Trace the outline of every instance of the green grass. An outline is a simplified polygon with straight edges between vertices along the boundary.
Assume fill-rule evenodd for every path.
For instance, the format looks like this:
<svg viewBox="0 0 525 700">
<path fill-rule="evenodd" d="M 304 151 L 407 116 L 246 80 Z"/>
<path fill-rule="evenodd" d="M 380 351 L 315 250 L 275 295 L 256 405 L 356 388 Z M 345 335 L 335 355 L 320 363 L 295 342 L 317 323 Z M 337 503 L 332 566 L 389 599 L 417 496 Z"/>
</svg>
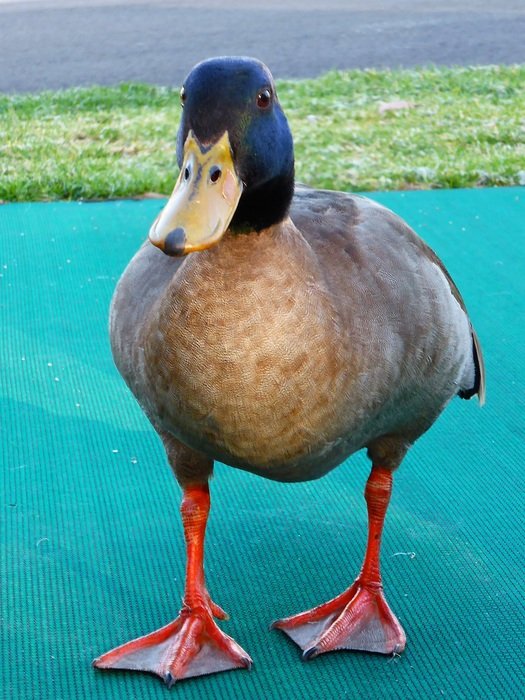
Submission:
<svg viewBox="0 0 525 700">
<path fill-rule="evenodd" d="M 525 184 L 525 66 L 472 68 L 333 72 L 314 80 L 277 82 L 280 100 L 290 121 L 296 144 L 297 179 L 313 186 L 355 191 L 364 190 Z M 168 193 L 172 189 L 177 172 L 175 157 L 175 138 L 180 112 L 178 90 L 138 84 L 128 84 L 112 88 L 100 87 L 0 97 L 0 201 L 124 197 L 151 192 Z M 381 104 L 400 100 L 410 103 L 410 107 L 380 112 Z"/>
</svg>

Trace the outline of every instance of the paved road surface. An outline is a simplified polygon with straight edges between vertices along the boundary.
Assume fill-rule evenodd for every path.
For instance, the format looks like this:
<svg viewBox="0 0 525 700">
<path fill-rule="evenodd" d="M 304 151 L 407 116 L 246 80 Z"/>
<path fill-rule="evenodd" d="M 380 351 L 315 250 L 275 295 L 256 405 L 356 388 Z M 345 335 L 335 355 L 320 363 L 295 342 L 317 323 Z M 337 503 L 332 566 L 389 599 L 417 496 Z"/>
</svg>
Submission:
<svg viewBox="0 0 525 700">
<path fill-rule="evenodd" d="M 143 81 L 160 84 L 179 85 L 190 68 L 199 60 L 214 55 L 235 54 L 254 55 L 264 60 L 278 77 L 299 77 L 314 76 L 333 68 L 412 66 L 430 64 L 453 65 L 458 64 L 525 63 L 525 0 L 260 0 L 253 2 L 249 0 L 84 0 L 26 1 L 0 0 L 0 90 L 9 92 L 94 84 L 116 84 L 123 81 Z"/>
</svg>

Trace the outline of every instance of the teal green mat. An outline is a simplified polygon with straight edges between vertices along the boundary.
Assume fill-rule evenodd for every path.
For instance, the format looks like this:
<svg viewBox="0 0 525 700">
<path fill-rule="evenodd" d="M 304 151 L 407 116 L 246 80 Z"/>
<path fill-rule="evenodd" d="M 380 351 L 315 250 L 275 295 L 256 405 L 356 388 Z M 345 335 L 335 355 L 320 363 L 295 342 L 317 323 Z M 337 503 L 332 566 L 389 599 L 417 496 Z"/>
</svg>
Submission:
<svg viewBox="0 0 525 700">
<path fill-rule="evenodd" d="M 485 190 L 411 192 L 373 195 L 407 219 L 442 257 L 462 291 L 484 347 L 488 376 L 488 401 L 481 411 L 476 402 L 455 400 L 431 431 L 416 444 L 397 473 L 384 539 L 384 580 L 389 601 L 406 629 L 409 645 L 401 658 L 337 652 L 303 664 L 298 649 L 283 634 L 266 629 L 271 620 L 321 602 L 347 588 L 359 569 L 366 536 L 366 512 L 362 495 L 369 465 L 363 453 L 320 481 L 294 485 L 278 484 L 219 465 L 212 486 L 212 511 L 207 544 L 207 577 L 213 598 L 231 614 L 231 620 L 220 625 L 253 656 L 255 668 L 184 681 L 170 692 L 176 698 L 370 698 L 523 698 L 525 609 L 524 445 L 525 241 L 525 188 Z M 0 207 L 0 333 L 1 461 L 2 467 L 0 577 L 0 697 L 51 700 L 168 698 L 170 694 L 158 679 L 143 674 L 94 672 L 91 659 L 111 647 L 168 622 L 179 611 L 184 565 L 178 488 L 164 460 L 161 446 L 114 368 L 107 340 L 107 307 L 117 279 L 163 203 L 158 201 L 101 203 L 12 204 Z"/>
</svg>

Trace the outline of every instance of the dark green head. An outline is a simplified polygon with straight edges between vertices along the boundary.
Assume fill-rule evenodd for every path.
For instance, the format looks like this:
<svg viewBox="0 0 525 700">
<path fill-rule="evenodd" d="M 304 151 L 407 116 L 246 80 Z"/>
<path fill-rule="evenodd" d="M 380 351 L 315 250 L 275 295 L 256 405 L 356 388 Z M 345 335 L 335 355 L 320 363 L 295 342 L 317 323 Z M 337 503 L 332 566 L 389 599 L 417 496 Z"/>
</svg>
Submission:
<svg viewBox="0 0 525 700">
<path fill-rule="evenodd" d="M 251 229 L 260 230 L 280 221 L 286 216 L 293 194 L 294 180 L 293 140 L 287 121 L 277 98 L 273 77 L 267 67 L 256 59 L 240 57 L 223 57 L 206 60 L 194 67 L 184 82 L 181 92 L 183 111 L 177 142 L 177 157 L 180 168 L 183 163 L 184 144 L 190 131 L 203 147 L 211 146 L 227 131 L 236 172 L 243 184 L 243 191 L 230 225 L 233 230 Z"/>
</svg>

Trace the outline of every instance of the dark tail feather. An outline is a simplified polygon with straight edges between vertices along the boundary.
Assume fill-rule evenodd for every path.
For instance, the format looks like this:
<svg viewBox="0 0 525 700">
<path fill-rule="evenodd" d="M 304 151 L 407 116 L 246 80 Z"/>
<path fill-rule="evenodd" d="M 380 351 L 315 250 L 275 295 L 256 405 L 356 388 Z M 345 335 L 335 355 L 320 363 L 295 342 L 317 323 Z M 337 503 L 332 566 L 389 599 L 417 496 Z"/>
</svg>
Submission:
<svg viewBox="0 0 525 700">
<path fill-rule="evenodd" d="M 486 391 L 485 368 L 482 352 L 478 337 L 474 330 L 472 330 L 473 353 L 473 357 L 475 368 L 475 379 L 473 387 L 468 389 L 463 389 L 458 392 L 459 398 L 468 399 L 477 394 L 479 402 L 481 406 L 485 403 Z"/>
</svg>

